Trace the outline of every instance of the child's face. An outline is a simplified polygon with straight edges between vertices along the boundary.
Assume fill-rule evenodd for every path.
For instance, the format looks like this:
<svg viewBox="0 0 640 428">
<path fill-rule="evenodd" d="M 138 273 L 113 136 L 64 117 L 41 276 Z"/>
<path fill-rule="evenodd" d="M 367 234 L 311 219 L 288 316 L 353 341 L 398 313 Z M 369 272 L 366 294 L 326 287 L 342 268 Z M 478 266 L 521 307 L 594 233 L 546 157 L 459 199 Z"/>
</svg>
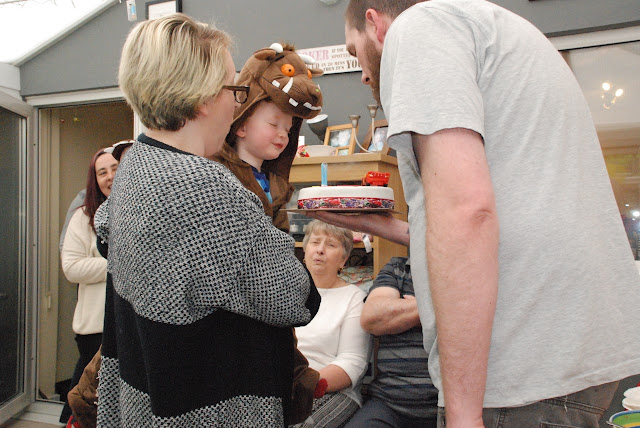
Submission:
<svg viewBox="0 0 640 428">
<path fill-rule="evenodd" d="M 252 165 L 258 167 L 251 161 L 259 161 L 259 164 L 266 160 L 276 159 L 283 151 L 289 142 L 289 132 L 292 126 L 292 115 L 283 112 L 273 103 L 264 101 L 259 103 L 254 112 L 236 132 L 238 137 L 236 144 L 240 158 Z"/>
</svg>

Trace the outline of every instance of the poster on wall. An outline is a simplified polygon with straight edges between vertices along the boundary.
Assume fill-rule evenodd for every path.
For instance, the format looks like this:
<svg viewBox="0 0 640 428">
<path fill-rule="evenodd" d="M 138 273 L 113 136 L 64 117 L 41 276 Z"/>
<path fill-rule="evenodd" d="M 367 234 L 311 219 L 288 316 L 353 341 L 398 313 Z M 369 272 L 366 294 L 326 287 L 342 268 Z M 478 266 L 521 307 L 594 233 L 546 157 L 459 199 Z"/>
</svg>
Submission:
<svg viewBox="0 0 640 428">
<path fill-rule="evenodd" d="M 346 44 L 302 49 L 295 50 L 299 54 L 305 54 L 315 59 L 316 63 L 314 66 L 323 70 L 325 74 L 330 74 L 352 72 L 360 71 L 362 70 L 356 57 L 350 55 L 346 48 Z"/>
<path fill-rule="evenodd" d="M 153 0 L 145 2 L 145 14 L 147 20 L 151 20 L 155 19 L 178 12 L 182 12 L 182 0 Z"/>
</svg>

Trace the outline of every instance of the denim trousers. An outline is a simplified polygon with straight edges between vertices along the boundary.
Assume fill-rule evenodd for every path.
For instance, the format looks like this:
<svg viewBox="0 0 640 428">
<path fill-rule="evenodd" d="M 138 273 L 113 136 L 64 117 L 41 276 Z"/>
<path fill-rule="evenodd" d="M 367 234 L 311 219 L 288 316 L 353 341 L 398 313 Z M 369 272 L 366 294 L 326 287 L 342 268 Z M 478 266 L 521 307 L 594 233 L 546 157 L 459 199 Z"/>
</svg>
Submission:
<svg viewBox="0 0 640 428">
<path fill-rule="evenodd" d="M 402 416 L 393 410 L 381 399 L 371 396 L 349 421 L 344 428 L 436 428 L 435 409 L 432 419 L 409 419 Z"/>
<path fill-rule="evenodd" d="M 569 395 L 547 399 L 520 407 L 498 408 L 483 408 L 483 419 L 485 428 L 599 428 L 599 420 L 608 408 L 618 387 L 619 382 L 617 381 L 585 389 Z M 445 413 L 444 408 L 438 408 L 438 428 L 446 428 Z"/>
</svg>

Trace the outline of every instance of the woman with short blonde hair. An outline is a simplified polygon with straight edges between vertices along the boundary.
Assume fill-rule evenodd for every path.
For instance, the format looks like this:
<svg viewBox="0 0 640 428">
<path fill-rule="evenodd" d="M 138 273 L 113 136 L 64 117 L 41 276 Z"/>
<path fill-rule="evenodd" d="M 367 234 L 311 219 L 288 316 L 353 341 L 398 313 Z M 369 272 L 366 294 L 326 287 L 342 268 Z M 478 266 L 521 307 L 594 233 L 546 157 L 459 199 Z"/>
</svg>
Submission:
<svg viewBox="0 0 640 428">
<path fill-rule="evenodd" d="M 111 195 L 95 214 L 96 231 L 104 251 L 108 245 L 107 292 L 99 386 L 98 426 L 167 427 L 233 426 L 238 427 L 285 427 L 291 403 L 293 376 L 293 327 L 308 323 L 317 310 L 320 301 L 309 298 L 312 289 L 307 272 L 294 255 L 293 239 L 273 226 L 265 215 L 259 198 L 244 187 L 227 168 L 206 158 L 221 150 L 238 103 L 234 88 L 235 66 L 228 50 L 229 37 L 223 32 L 179 14 L 140 23 L 130 33 L 123 50 L 119 76 L 121 88 L 128 102 L 148 128 L 129 149 L 114 180 Z"/>
<path fill-rule="evenodd" d="M 166 18 L 146 21 L 134 27 L 124 45 L 119 70 L 118 81 L 127 101 L 147 128 L 175 131 L 181 128 L 185 122 L 196 117 L 198 107 L 206 101 L 215 97 L 223 88 L 225 76 L 225 53 L 230 49 L 231 39 L 227 33 L 214 27 L 198 22 L 182 14 L 176 14 Z"/>
</svg>

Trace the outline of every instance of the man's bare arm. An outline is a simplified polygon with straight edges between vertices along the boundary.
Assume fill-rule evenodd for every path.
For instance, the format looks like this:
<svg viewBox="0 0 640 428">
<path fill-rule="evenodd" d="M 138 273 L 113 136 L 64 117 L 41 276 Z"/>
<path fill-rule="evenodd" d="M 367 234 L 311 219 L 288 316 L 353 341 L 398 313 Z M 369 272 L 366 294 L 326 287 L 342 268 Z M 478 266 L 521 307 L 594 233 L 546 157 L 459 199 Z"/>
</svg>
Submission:
<svg viewBox="0 0 640 428">
<path fill-rule="evenodd" d="M 427 229 L 426 242 L 430 287 L 436 318 L 441 370 L 448 428 L 483 427 L 482 414 L 488 359 L 498 286 L 498 253 L 499 229 L 492 183 L 481 137 L 473 131 L 458 128 L 443 130 L 428 136 L 413 135 L 414 150 L 420 168 L 425 195 Z"/>
<path fill-rule="evenodd" d="M 402 245 L 409 246 L 409 230 L 408 223 L 402 220 L 397 219 L 391 215 L 377 214 L 345 215 L 322 211 L 314 211 L 305 213 L 308 216 L 336 226 L 343 227 L 351 230 L 365 233 L 380 237 Z"/>
</svg>

